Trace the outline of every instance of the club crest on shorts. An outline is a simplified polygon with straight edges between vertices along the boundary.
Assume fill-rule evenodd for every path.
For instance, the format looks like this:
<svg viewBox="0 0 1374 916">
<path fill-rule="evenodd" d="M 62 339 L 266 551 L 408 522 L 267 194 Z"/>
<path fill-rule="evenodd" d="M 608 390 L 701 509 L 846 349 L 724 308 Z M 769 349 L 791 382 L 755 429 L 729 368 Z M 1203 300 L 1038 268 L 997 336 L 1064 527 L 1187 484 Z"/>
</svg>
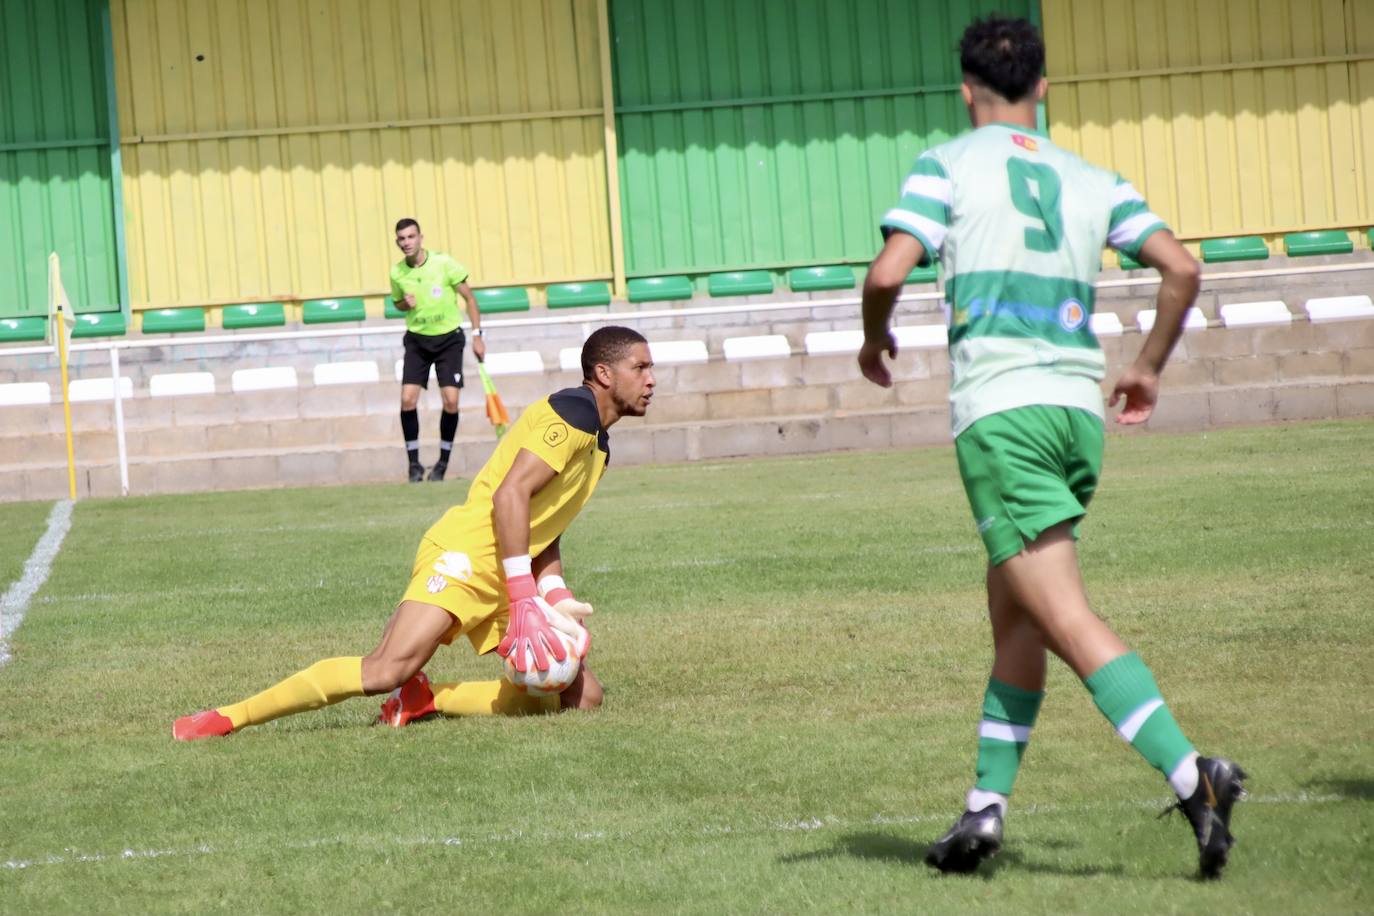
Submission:
<svg viewBox="0 0 1374 916">
<path fill-rule="evenodd" d="M 465 553 L 457 552 L 444 552 L 434 566 L 435 571 L 444 576 L 460 581 L 468 581 L 473 574 L 473 567 L 470 559 Z M 430 580 L 431 591 L 437 591 L 433 586 L 433 579 Z"/>
<path fill-rule="evenodd" d="M 447 579 L 441 575 L 433 575 L 427 581 L 427 591 L 432 594 L 437 594 L 442 591 L 447 587 L 448 583 Z"/>
<path fill-rule="evenodd" d="M 1088 312 L 1081 302 L 1075 299 L 1068 299 L 1061 303 L 1058 313 L 1059 322 L 1064 330 L 1072 332 L 1082 328 L 1088 319 Z"/>
<path fill-rule="evenodd" d="M 462 382 L 462 375 L 461 371 L 454 371 L 454 381 L 459 384 L 463 383 Z"/>
</svg>

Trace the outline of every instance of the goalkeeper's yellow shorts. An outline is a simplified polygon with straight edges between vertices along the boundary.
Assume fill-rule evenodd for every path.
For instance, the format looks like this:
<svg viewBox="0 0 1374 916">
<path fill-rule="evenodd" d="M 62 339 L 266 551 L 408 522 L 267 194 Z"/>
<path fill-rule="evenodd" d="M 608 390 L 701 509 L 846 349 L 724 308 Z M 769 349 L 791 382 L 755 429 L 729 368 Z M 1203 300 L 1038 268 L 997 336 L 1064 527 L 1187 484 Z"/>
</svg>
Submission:
<svg viewBox="0 0 1374 916">
<path fill-rule="evenodd" d="M 445 550 L 433 541 L 423 538 L 418 548 L 409 584 L 401 600 L 437 605 L 455 618 L 454 624 L 441 639 L 444 644 L 449 644 L 460 635 L 467 637 L 479 655 L 493 651 L 503 638 L 508 621 L 508 602 L 504 579 L 496 570 L 475 570 L 469 557 L 462 552 Z"/>
</svg>

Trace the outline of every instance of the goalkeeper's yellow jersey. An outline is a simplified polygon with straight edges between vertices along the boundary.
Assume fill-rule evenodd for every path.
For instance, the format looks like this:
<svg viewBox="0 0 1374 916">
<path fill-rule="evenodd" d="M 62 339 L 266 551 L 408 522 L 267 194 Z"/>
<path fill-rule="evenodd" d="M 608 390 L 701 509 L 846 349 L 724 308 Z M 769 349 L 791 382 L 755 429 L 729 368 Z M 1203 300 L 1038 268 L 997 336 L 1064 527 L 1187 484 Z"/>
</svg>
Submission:
<svg viewBox="0 0 1374 916">
<path fill-rule="evenodd" d="M 589 389 L 581 387 L 561 390 L 529 406 L 513 424 L 471 484 L 465 503 L 448 510 L 424 536 L 446 550 L 466 553 L 477 575 L 500 569 L 492 498 L 522 448 L 531 452 L 555 470 L 555 477 L 530 499 L 530 556 L 538 556 L 566 530 L 596 488 L 609 461 L 608 434 L 601 424 L 595 397 Z"/>
</svg>

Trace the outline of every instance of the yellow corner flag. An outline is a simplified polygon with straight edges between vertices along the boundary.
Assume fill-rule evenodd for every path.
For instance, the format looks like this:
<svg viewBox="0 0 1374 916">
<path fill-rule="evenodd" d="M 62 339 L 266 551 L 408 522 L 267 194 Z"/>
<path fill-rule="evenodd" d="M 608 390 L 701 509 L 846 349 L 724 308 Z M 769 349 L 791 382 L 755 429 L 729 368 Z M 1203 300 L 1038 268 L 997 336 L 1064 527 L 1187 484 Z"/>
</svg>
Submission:
<svg viewBox="0 0 1374 916">
<path fill-rule="evenodd" d="M 62 283 L 58 253 L 52 252 L 49 258 L 48 284 L 49 288 L 49 315 L 59 352 L 69 484 L 69 495 L 72 500 L 76 500 L 76 482 L 70 402 L 68 388 L 68 358 L 72 329 L 75 323 L 73 310 Z"/>
</svg>

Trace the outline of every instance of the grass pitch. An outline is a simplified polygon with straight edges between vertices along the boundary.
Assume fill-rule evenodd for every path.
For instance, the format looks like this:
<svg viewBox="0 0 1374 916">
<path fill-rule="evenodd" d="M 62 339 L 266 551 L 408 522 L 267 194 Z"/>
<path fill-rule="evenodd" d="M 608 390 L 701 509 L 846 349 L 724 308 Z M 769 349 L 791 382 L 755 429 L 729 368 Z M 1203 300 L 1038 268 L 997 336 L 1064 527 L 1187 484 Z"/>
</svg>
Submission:
<svg viewBox="0 0 1374 916">
<path fill-rule="evenodd" d="M 0 670 L 0 904 L 4 912 L 822 912 L 1349 912 L 1370 910 L 1374 807 L 1374 423 L 1342 422 L 1178 436 L 1114 437 L 1080 550 L 1093 603 L 1151 665 L 1177 718 L 1201 750 L 1235 756 L 1251 773 L 1251 799 L 1237 807 L 1233 861 L 1222 883 L 1197 883 L 1194 843 L 1183 819 L 1156 820 L 1169 798 L 1164 782 L 1109 730 L 1074 677 L 1058 664 L 1014 797 L 1005 852 L 979 877 L 938 877 L 921 864 L 923 849 L 957 814 L 971 775 L 990 645 L 981 589 L 983 562 L 949 448 L 633 469 L 614 468 L 563 543 L 570 583 L 596 607 L 592 664 L 608 688 L 598 713 L 519 719 L 431 720 L 397 731 L 369 726 L 379 701 L 362 698 L 209 742 L 178 744 L 169 735 L 174 716 L 241 698 L 322 657 L 368 652 L 405 583 L 418 537 L 465 484 L 327 489 L 83 501 L 51 576 L 13 641 L 14 660 Z M 0 590 L 14 578 L 42 529 L 47 506 L 0 505 Z M 427 668 L 439 680 L 496 677 L 498 665 L 455 645 Z"/>
</svg>

